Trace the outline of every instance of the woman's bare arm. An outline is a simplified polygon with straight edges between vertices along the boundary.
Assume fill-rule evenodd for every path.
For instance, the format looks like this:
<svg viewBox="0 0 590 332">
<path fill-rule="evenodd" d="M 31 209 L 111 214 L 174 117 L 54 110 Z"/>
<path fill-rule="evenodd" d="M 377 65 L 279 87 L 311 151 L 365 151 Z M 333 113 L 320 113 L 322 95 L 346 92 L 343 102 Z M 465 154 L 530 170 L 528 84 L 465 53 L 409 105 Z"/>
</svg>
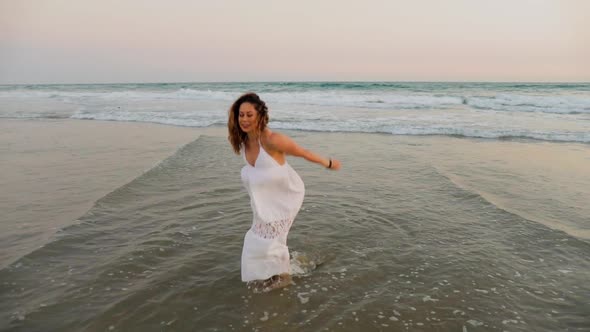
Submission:
<svg viewBox="0 0 590 332">
<path fill-rule="evenodd" d="M 330 164 L 330 158 L 325 158 L 311 151 L 307 150 L 300 146 L 293 140 L 287 136 L 279 133 L 273 132 L 270 136 L 268 141 L 272 148 L 280 151 L 285 153 L 285 154 L 303 158 L 311 162 L 317 163 L 327 168 Z M 331 169 L 336 170 L 340 169 L 341 166 L 339 160 L 332 159 Z"/>
</svg>

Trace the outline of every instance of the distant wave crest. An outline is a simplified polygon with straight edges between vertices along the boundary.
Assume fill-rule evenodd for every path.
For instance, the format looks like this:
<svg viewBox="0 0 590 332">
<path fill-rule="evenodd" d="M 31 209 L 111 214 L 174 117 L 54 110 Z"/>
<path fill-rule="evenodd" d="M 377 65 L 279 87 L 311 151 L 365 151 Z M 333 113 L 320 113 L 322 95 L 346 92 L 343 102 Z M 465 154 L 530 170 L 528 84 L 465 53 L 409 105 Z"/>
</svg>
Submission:
<svg viewBox="0 0 590 332">
<path fill-rule="evenodd" d="M 300 91 L 272 91 L 261 93 L 263 99 L 272 104 L 278 105 L 282 104 L 365 108 L 370 109 L 443 109 L 467 107 L 479 110 L 507 111 L 512 112 L 537 112 L 563 114 L 590 114 L 590 97 L 579 95 L 543 95 L 508 93 L 499 93 L 487 95 L 461 95 L 457 91 L 440 93 L 433 91 L 429 93 L 417 92 L 390 91 L 386 89 L 367 90 L 367 86 L 363 86 L 364 90 L 354 90 L 355 85 L 346 85 L 342 83 L 326 83 L 317 85 L 315 89 Z M 175 100 L 182 101 L 220 101 L 230 103 L 241 93 L 233 91 L 222 91 L 207 89 L 182 88 L 174 90 L 129 90 L 111 91 L 39 90 L 14 90 L 0 91 L 0 101 L 8 99 L 19 100 L 59 100 L 66 103 L 80 104 L 113 102 L 124 103 Z"/>
</svg>

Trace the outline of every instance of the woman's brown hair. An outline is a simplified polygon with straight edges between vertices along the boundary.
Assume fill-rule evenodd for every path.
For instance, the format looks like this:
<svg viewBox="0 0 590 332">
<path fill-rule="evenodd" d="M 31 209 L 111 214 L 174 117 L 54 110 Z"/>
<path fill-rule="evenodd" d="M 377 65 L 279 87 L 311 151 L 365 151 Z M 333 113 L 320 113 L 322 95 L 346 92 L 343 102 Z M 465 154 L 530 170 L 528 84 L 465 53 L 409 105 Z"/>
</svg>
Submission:
<svg viewBox="0 0 590 332">
<path fill-rule="evenodd" d="M 235 153 L 239 155 L 242 145 L 246 142 L 247 134 L 239 127 L 239 112 L 240 106 L 244 103 L 249 103 L 254 106 L 258 114 L 258 122 L 256 129 L 259 133 L 263 131 L 268 123 L 269 119 L 268 113 L 268 109 L 264 101 L 262 101 L 258 95 L 250 92 L 239 97 L 231 106 L 228 113 L 228 130 L 229 134 L 228 138 Z"/>
</svg>

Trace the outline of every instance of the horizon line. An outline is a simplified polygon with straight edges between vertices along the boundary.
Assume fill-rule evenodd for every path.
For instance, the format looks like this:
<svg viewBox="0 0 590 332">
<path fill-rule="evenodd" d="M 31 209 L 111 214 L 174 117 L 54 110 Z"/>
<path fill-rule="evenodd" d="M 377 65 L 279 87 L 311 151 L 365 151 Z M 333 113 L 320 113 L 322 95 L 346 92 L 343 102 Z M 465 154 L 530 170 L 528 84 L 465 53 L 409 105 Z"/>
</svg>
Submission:
<svg viewBox="0 0 590 332">
<path fill-rule="evenodd" d="M 486 80 L 479 81 L 467 80 L 400 80 L 398 81 L 394 80 L 390 81 L 386 80 L 303 80 L 262 80 L 256 81 L 179 81 L 129 82 L 112 82 L 76 83 L 0 83 L 0 86 L 19 86 L 64 85 L 128 85 L 132 84 L 141 85 L 166 84 L 214 84 L 233 83 L 237 84 L 252 83 L 486 83 L 509 84 L 590 84 L 590 81 L 508 81 Z"/>
</svg>

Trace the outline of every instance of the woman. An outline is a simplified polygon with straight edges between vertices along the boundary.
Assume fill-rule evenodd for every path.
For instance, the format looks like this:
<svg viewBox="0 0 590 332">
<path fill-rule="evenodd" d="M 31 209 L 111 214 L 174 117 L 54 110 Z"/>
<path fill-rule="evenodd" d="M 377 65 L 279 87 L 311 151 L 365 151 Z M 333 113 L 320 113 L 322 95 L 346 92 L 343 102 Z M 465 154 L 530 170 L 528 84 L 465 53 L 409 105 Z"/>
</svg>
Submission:
<svg viewBox="0 0 590 332">
<path fill-rule="evenodd" d="M 285 160 L 286 155 L 302 157 L 309 161 L 317 163 L 331 170 L 338 170 L 341 164 L 338 160 L 322 157 L 299 146 L 287 136 L 270 130 L 267 126 L 269 119 L 268 110 L 264 102 L 254 93 L 247 93 L 238 98 L 230 108 L 228 121 L 229 139 L 235 153 L 243 155 L 246 165 L 242 168 L 241 177 L 250 197 L 253 219 L 252 226 L 245 235 L 241 261 L 242 267 L 241 274 L 242 280 L 254 285 L 256 289 L 265 291 L 286 286 L 291 283 L 289 254 L 286 242 L 288 232 L 302 204 L 304 195 L 304 184 L 298 175 Z"/>
</svg>

